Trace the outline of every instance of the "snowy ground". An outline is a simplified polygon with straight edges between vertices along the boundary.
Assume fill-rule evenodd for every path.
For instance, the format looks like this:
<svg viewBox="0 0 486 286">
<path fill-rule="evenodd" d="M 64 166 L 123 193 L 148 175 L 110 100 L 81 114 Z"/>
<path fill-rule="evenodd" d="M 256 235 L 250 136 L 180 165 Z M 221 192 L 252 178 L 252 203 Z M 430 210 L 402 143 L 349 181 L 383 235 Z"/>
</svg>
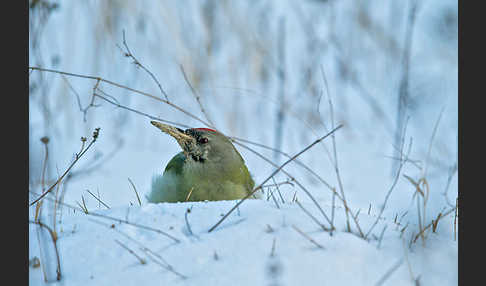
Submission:
<svg viewBox="0 0 486 286">
<path fill-rule="evenodd" d="M 413 285 L 412 275 L 419 278 L 421 285 L 457 285 L 457 265 L 457 243 L 453 241 L 452 221 L 450 217 L 441 221 L 436 230 L 438 234 L 430 233 L 424 247 L 420 242 L 410 248 L 407 236 L 400 237 L 400 227 L 392 221 L 381 222 L 377 227 L 381 230 L 386 225 L 387 229 L 382 238 L 372 239 L 368 242 L 352 234 L 339 230 L 332 234 L 323 231 L 294 203 L 281 204 L 279 210 L 272 201 L 253 200 L 243 203 L 230 217 L 211 233 L 206 232 L 220 217 L 234 205 L 233 201 L 170 204 L 164 203 L 93 211 L 101 214 L 156 228 L 169 234 L 181 242 L 176 242 L 163 234 L 77 212 L 64 215 L 58 244 L 61 255 L 63 279 L 59 285 L 138 285 L 142 284 L 177 285 L 376 285 L 391 269 L 395 269 L 386 280 L 385 285 Z M 43 280 L 40 267 L 30 270 L 30 285 L 37 285 Z M 367 228 L 374 217 L 365 213 L 359 216 L 360 225 Z M 161 256 L 166 263 L 164 267 L 151 260 L 155 256 L 142 249 L 148 249 Z M 336 209 L 336 225 L 344 225 L 342 209 Z M 142 263 L 126 249 L 119 245 L 118 240 L 147 262 Z M 303 207 L 319 217 L 312 204 L 304 203 Z M 31 244 L 30 256 L 38 255 L 38 248 Z M 312 238 L 321 248 L 300 234 L 298 229 Z M 165 268 L 168 263 L 178 275 Z M 331 206 L 325 206 L 325 212 L 331 213 Z M 35 229 L 31 226 L 31 237 L 35 237 Z M 185 213 L 189 207 L 190 212 L 185 221 Z"/>
<path fill-rule="evenodd" d="M 457 285 L 458 238 L 455 234 L 455 206 L 457 195 L 457 0 L 419 0 L 409 52 L 408 97 L 404 115 L 409 116 L 404 142 L 409 158 L 397 178 L 397 142 L 395 138 L 399 90 L 403 80 L 407 30 L 412 1 L 380 1 L 357 4 L 356 0 L 324 1 L 227 1 L 136 1 L 63 1 L 53 8 L 39 5 L 30 10 L 29 65 L 77 74 L 96 76 L 162 98 L 158 85 L 149 74 L 124 55 L 123 31 L 131 52 L 157 78 L 171 101 L 201 119 L 207 119 L 183 77 L 180 64 L 200 96 L 199 100 L 218 130 L 226 134 L 282 150 L 291 157 L 330 130 L 332 113 L 335 124 L 344 124 L 335 137 L 339 175 L 335 172 L 332 140 L 327 139 L 299 157 L 300 161 L 338 191 L 342 191 L 363 232 L 367 233 L 392 189 L 381 219 L 366 239 L 361 238 L 355 222 L 350 218 L 351 233 L 347 231 L 343 205 L 317 177 L 294 161 L 284 168 L 310 192 L 330 218 L 334 208 L 334 233 L 326 232 L 293 201 L 294 196 L 322 224 L 330 226 L 302 189 L 286 184 L 279 186 L 285 203 L 276 195 L 280 209 L 272 199 L 247 200 L 212 233 L 207 232 L 237 201 L 166 204 L 148 204 L 143 200 L 154 174 L 161 172 L 173 155 L 180 151 L 175 141 L 152 126 L 148 117 L 96 98 L 89 108 L 96 80 L 35 70 L 29 73 L 29 157 L 30 203 L 42 192 L 42 176 L 46 150 L 39 138 L 49 137 L 45 184 L 50 187 L 72 162 L 81 147 L 80 136 L 90 140 L 93 129 L 100 126 L 100 137 L 54 191 L 62 194 L 65 203 L 78 209 L 60 205 L 54 212 L 54 192 L 44 199 L 40 220 L 56 232 L 61 272 L 60 285 L 417 285 Z M 104 82 L 98 85 L 96 91 L 124 107 L 192 127 L 205 127 L 202 123 L 164 103 Z M 56 258 L 49 233 L 33 223 L 29 223 L 29 285 L 45 285 L 44 278 L 56 279 Z M 237 145 L 257 185 L 268 177 L 276 168 L 241 145 Z M 258 146 L 240 141 L 279 165 L 288 158 Z M 424 232 L 426 240 L 414 239 L 423 227 L 435 223 Z M 163 231 L 180 240 L 179 244 L 152 229 Z M 30 220 L 35 221 L 36 205 L 29 207 Z M 281 172 L 275 177 L 276 183 L 289 179 Z M 141 207 L 129 179 L 142 197 Z M 420 185 L 424 198 L 406 176 Z M 108 217 L 129 221 L 123 224 Z M 85 204 L 88 215 L 79 210 Z M 98 202 L 88 190 L 107 205 Z"/>
</svg>

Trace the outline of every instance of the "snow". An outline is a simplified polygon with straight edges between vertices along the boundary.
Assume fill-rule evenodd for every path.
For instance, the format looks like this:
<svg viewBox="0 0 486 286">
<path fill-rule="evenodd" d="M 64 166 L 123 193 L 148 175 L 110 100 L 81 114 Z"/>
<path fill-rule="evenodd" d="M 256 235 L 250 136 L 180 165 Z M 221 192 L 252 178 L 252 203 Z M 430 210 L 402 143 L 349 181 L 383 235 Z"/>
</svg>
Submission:
<svg viewBox="0 0 486 286">
<path fill-rule="evenodd" d="M 92 212 L 107 216 L 124 219 L 134 223 L 159 229 L 180 240 L 178 243 L 163 234 L 133 226 L 71 211 L 63 216 L 62 231 L 58 244 L 63 264 L 63 285 L 134 285 L 156 283 L 167 285 L 287 285 L 374 285 L 398 262 L 403 261 L 385 283 L 391 285 L 411 285 L 410 270 L 425 285 L 453 285 L 457 279 L 457 272 L 449 271 L 457 268 L 457 244 L 452 240 L 451 217 L 440 222 L 436 234 L 430 234 L 425 246 L 415 245 L 409 251 L 407 238 L 400 239 L 400 228 L 391 221 L 383 221 L 377 226 L 381 230 L 387 224 L 387 228 L 381 241 L 372 239 L 368 242 L 353 234 L 338 230 L 332 234 L 321 229 L 294 203 L 279 204 L 280 210 L 272 201 L 258 200 L 247 200 L 213 232 L 208 233 L 208 229 L 225 213 L 234 206 L 235 201 L 147 204 L 142 206 L 120 207 L 107 210 L 97 209 Z M 147 248 L 157 253 L 180 274 L 187 278 L 182 278 L 150 260 L 141 248 Z M 30 284 L 35 285 L 42 280 L 42 272 L 38 269 L 30 271 Z M 369 226 L 374 220 L 373 214 L 359 214 L 361 227 Z M 117 239 L 146 260 L 147 264 L 141 264 L 139 260 L 118 244 Z M 336 225 L 344 225 L 345 220 L 342 209 L 336 209 Z M 293 226 L 304 232 L 324 248 L 319 248 L 295 230 Z M 309 203 L 302 203 L 303 207 L 318 217 L 315 207 Z M 325 211 L 330 215 L 332 206 L 324 206 Z M 186 209 L 191 209 L 187 217 L 188 225 L 185 220 Z M 31 249 L 31 255 L 36 255 L 36 249 Z M 36 233 L 31 225 L 31 235 Z"/>
<path fill-rule="evenodd" d="M 30 203 L 42 192 L 41 178 L 45 149 L 39 138 L 49 136 L 46 187 L 51 186 L 70 165 L 81 147 L 80 136 L 90 140 L 95 127 L 101 127 L 99 139 L 77 163 L 59 188 L 65 203 L 78 209 L 62 205 L 53 211 L 54 192 L 45 198 L 40 220 L 56 231 L 62 278 L 51 285 L 378 285 L 413 285 L 417 279 L 423 285 L 457 285 L 458 242 L 455 210 L 440 219 L 434 233 L 431 226 L 425 233 L 425 242 L 420 238 L 411 242 L 420 230 L 419 217 L 426 226 L 441 214 L 454 208 L 458 193 L 457 154 L 458 133 L 457 110 L 457 0 L 421 0 L 413 38 L 410 67 L 408 121 L 404 151 L 411 145 L 409 159 L 402 169 L 379 221 L 367 239 L 361 238 L 354 222 L 350 217 L 351 232 L 347 231 L 343 203 L 317 178 L 294 161 L 283 168 L 308 190 L 330 218 L 334 210 L 335 232 L 324 231 L 293 201 L 294 197 L 323 225 L 330 226 L 308 196 L 295 183 L 278 186 L 284 201 L 276 194 L 279 209 L 271 197 L 246 201 L 212 232 L 207 232 L 237 201 L 150 204 L 145 201 L 153 176 L 162 172 L 169 160 L 181 150 L 174 140 L 151 125 L 149 118 L 97 99 L 85 113 L 79 110 L 89 105 L 96 80 L 36 71 L 29 73 L 29 147 Z M 156 76 L 172 102 L 202 119 L 206 119 L 180 71 L 181 64 L 201 98 L 201 103 L 220 132 L 279 149 L 292 156 L 331 130 L 331 100 L 335 124 L 345 124 L 335 135 L 340 181 L 335 171 L 332 140 L 328 138 L 297 158 L 340 193 L 342 185 L 349 206 L 364 233 L 368 232 L 378 216 L 396 176 L 394 133 L 409 1 L 381 1 L 357 4 L 354 0 L 332 1 L 242 1 L 218 4 L 214 1 L 120 1 L 63 1 L 49 16 L 30 10 L 29 65 L 78 74 L 95 76 L 163 98 L 157 85 L 150 76 L 123 54 L 123 35 L 136 58 Z M 167 120 L 193 127 L 208 127 L 164 103 L 106 83 L 100 83 L 99 88 L 121 105 Z M 49 233 L 37 225 L 29 223 L 29 259 L 40 258 L 40 267 L 29 266 L 29 285 L 44 285 L 44 269 L 50 282 L 55 280 L 56 258 Z M 257 185 L 273 172 L 275 167 L 236 143 Z M 427 206 L 417 208 L 416 189 L 404 175 L 417 181 L 425 175 L 429 188 Z M 276 142 L 277 115 L 282 89 L 285 93 L 282 141 Z M 285 22 L 285 82 L 279 76 L 281 38 L 278 31 Z M 281 164 L 289 158 L 258 146 L 246 144 L 275 163 Z M 152 260 L 157 254 L 187 279 L 180 277 Z M 167 236 L 132 223 L 160 230 L 180 240 L 178 244 Z M 274 181 L 281 182 L 290 179 L 280 171 Z M 133 182 L 142 200 L 141 207 L 128 178 Z M 35 205 L 28 208 L 30 221 L 35 220 Z M 119 243 L 127 247 L 147 263 L 143 264 Z M 83 201 L 90 214 L 85 214 L 78 208 Z M 319 248 L 297 230 L 299 230 L 324 248 Z M 100 198 L 109 209 L 96 200 L 87 190 Z M 131 223 L 121 223 L 106 216 Z"/>
</svg>

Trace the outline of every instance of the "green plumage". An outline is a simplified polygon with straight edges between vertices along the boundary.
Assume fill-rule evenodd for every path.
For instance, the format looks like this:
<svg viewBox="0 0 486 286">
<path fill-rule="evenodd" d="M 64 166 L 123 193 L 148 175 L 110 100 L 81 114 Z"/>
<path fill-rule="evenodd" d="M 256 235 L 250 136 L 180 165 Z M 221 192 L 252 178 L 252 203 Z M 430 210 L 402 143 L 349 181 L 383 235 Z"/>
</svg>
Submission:
<svg viewBox="0 0 486 286">
<path fill-rule="evenodd" d="M 149 202 L 168 202 L 232 200 L 244 198 L 253 190 L 254 182 L 241 156 L 228 139 L 220 133 L 191 128 L 194 132 L 185 131 L 196 139 L 190 144 L 181 144 L 178 139 L 179 144 L 184 147 L 184 152 L 180 152 L 171 159 L 167 165 L 162 176 L 156 174 L 152 181 L 152 189 L 147 198 Z M 207 143 L 200 143 L 202 138 L 207 138 Z"/>
</svg>

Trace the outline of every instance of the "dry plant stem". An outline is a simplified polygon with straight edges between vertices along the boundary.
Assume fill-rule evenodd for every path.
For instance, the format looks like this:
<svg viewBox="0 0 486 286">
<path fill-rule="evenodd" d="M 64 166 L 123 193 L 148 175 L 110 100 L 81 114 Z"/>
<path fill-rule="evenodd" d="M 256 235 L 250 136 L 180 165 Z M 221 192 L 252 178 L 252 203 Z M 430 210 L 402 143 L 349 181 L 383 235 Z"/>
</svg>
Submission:
<svg viewBox="0 0 486 286">
<path fill-rule="evenodd" d="M 110 207 L 99 198 L 97 197 L 87 189 L 86 191 L 92 196 L 100 203 L 108 209 L 110 209 Z"/>
<path fill-rule="evenodd" d="M 342 127 L 344 125 L 340 125 L 334 129 L 327 134 L 322 137 L 318 139 L 288 160 L 284 163 L 278 168 L 257 187 L 244 198 L 242 199 L 228 212 L 212 227 L 210 228 L 208 232 L 210 232 L 213 230 L 223 221 L 242 203 L 247 199 L 252 196 L 255 192 L 261 189 L 262 185 L 263 185 L 274 176 L 286 165 L 305 152 L 323 140 L 330 135 L 331 135 L 336 131 Z M 297 180 L 296 183 L 298 183 Z"/>
<path fill-rule="evenodd" d="M 422 228 L 418 234 L 417 233 L 413 239 L 413 242 L 417 242 L 415 241 L 424 234 L 424 232 L 435 224 L 437 224 L 440 219 L 442 219 L 453 212 L 455 212 L 456 208 L 452 208 L 444 213 L 439 217 L 438 217 L 436 221 L 434 222 L 429 223 L 428 225 Z"/>
<path fill-rule="evenodd" d="M 364 237 L 363 233 L 361 229 L 357 220 L 357 216 L 354 216 L 352 212 L 349 208 L 344 194 L 344 190 L 339 170 L 335 139 L 334 133 L 332 136 L 332 145 L 333 149 L 334 161 L 326 147 L 323 145 L 325 149 L 328 153 L 330 160 L 333 164 L 337 179 L 341 195 L 341 200 L 345 208 L 346 221 L 347 229 L 349 232 L 351 231 L 349 221 L 349 214 L 350 212 L 353 219 L 361 237 Z M 321 64 L 320 68 L 323 80 L 325 85 L 326 91 L 328 97 L 328 101 L 330 109 L 331 124 L 331 128 L 334 128 L 334 115 L 333 106 L 330 94 L 328 87 L 327 79 L 325 74 L 324 69 Z M 327 130 L 326 125 L 321 121 L 321 122 Z M 333 192 L 335 193 L 335 189 L 333 188 Z"/>
<path fill-rule="evenodd" d="M 96 93 L 95 92 L 95 96 L 115 106 L 135 113 L 146 117 L 152 120 L 154 120 L 181 127 L 187 128 L 191 128 L 190 126 L 171 121 L 165 120 L 161 118 L 133 109 L 119 104 L 103 96 Z M 102 90 L 98 89 L 100 92 L 104 93 Z"/>
<path fill-rule="evenodd" d="M 62 180 L 69 172 L 76 163 L 89 149 L 96 141 L 98 137 L 99 132 L 99 128 L 97 128 L 94 133 L 93 135 L 93 139 L 92 140 L 86 148 L 84 151 L 79 154 L 76 154 L 76 158 L 75 159 L 61 177 L 46 191 L 40 195 L 37 199 L 33 201 L 30 205 L 31 206 L 37 202 L 45 196 L 58 184 L 62 181 Z"/>
<path fill-rule="evenodd" d="M 106 219 L 129 225 L 143 229 L 150 230 L 168 237 L 178 243 L 180 242 L 180 240 L 161 230 L 147 226 L 131 222 L 119 218 L 111 217 L 106 215 L 91 212 L 86 215 L 100 217 Z M 71 205 L 63 202 L 59 202 L 59 205 L 60 204 L 74 210 L 76 210 L 84 212 L 83 209 Z M 36 195 L 38 195 L 37 193 L 30 191 L 32 193 Z M 48 198 L 48 197 L 44 199 L 51 200 L 53 199 Z"/>
<path fill-rule="evenodd" d="M 269 188 L 268 187 L 268 191 L 274 202 L 277 208 L 280 209 L 280 207 L 276 199 L 275 198 L 275 197 L 272 190 Z"/>
<path fill-rule="evenodd" d="M 198 237 L 194 235 L 190 226 L 188 219 L 188 214 L 189 214 L 191 210 L 192 209 L 188 208 L 185 213 L 185 220 L 186 226 L 190 235 L 193 236 Z"/>
<path fill-rule="evenodd" d="M 448 196 L 448 192 L 450 184 L 454 175 L 457 173 L 458 167 L 457 160 L 454 165 L 452 167 L 449 172 L 449 176 L 448 177 L 446 186 L 443 195 L 445 198 L 447 204 L 452 207 L 455 206 L 449 200 Z"/>
<path fill-rule="evenodd" d="M 207 126 L 210 126 L 210 124 L 201 119 L 189 112 L 167 100 L 161 98 L 148 93 L 137 90 L 115 82 L 100 77 L 85 75 L 77 74 L 44 68 L 38 67 L 30 67 L 28 69 L 41 71 L 46 72 L 56 73 L 70 76 L 82 78 L 95 80 L 123 89 L 130 91 L 137 94 L 145 96 L 164 103 L 181 112 L 195 120 Z"/>
<path fill-rule="evenodd" d="M 272 246 L 270 254 L 270 257 L 274 257 L 275 255 L 275 254 L 276 238 L 274 237 L 272 242 Z"/>
<path fill-rule="evenodd" d="M 134 184 L 130 178 L 128 178 L 128 180 L 132 186 L 136 195 L 138 203 L 139 203 L 139 206 L 142 206 L 141 200 Z"/>
<path fill-rule="evenodd" d="M 327 217 L 321 207 L 315 199 L 307 189 L 289 173 L 287 172 L 283 169 L 281 169 L 281 171 L 297 184 L 298 187 L 301 188 L 312 201 L 323 215 L 328 221 L 331 225 L 331 222 Z M 252 149 L 245 145 L 238 142 L 233 142 L 236 144 L 248 150 L 256 155 L 273 166 L 277 168 L 278 168 L 278 165 L 277 165 L 267 158 L 261 154 Z M 296 192 L 295 192 L 293 197 L 292 202 L 296 201 Z"/>
<path fill-rule="evenodd" d="M 402 138 L 401 145 L 400 158 L 402 158 L 402 160 L 400 160 L 400 164 L 391 186 L 385 197 L 385 200 L 377 218 L 364 237 L 366 239 L 370 234 L 374 228 L 378 223 L 384 211 L 389 198 L 397 183 L 402 169 L 405 163 L 405 159 L 404 161 L 403 158 L 407 158 L 409 153 L 410 153 L 412 144 L 412 139 L 410 139 L 410 142 L 407 154 L 406 156 L 403 156 L 403 150 L 406 131 L 406 128 L 408 124 L 408 118 L 407 120 L 404 128 L 405 130 L 403 131 L 404 137 Z"/>
<path fill-rule="evenodd" d="M 434 139 L 437 132 L 438 127 L 445 108 L 446 107 L 443 107 L 440 112 L 434 127 L 429 144 L 429 146 L 426 158 L 424 169 L 422 177 L 425 178 L 427 177 L 428 163 L 429 161 L 432 148 Z"/>
<path fill-rule="evenodd" d="M 192 93 L 196 99 L 201 111 L 210 124 L 209 128 L 210 127 L 214 129 L 216 129 L 214 124 L 208 115 L 202 104 L 201 99 L 200 101 L 200 96 L 196 91 L 190 82 L 188 78 L 182 65 L 180 64 L 179 66 L 184 78 L 186 82 L 190 88 Z"/>
<path fill-rule="evenodd" d="M 153 74 L 152 72 L 151 72 L 137 60 L 133 54 L 130 50 L 126 42 L 125 36 L 125 32 L 123 29 L 123 44 L 126 49 L 125 56 L 128 57 L 132 58 L 134 60 L 134 64 L 140 67 L 149 74 L 156 83 L 158 85 L 159 89 L 164 96 L 167 102 L 168 101 L 169 101 L 167 93 L 164 91 L 161 85 L 157 79 Z"/>
<path fill-rule="evenodd" d="M 401 61 L 402 71 L 399 87 L 397 105 L 398 103 L 397 110 L 395 140 L 396 146 L 402 140 L 403 134 L 403 125 L 406 118 L 405 116 L 410 101 L 409 84 L 410 67 L 412 43 L 413 43 L 413 34 L 416 21 L 416 16 L 418 13 L 418 1 L 410 1 L 411 7 L 408 12 L 406 25 L 404 42 L 403 53 Z"/>
<path fill-rule="evenodd" d="M 380 249 L 382 240 L 385 232 L 388 225 L 385 225 L 380 235 L 379 241 L 377 247 L 379 249 Z"/>
<path fill-rule="evenodd" d="M 143 249 L 146 253 L 149 258 L 154 262 L 159 265 L 163 268 L 169 271 L 178 276 L 182 279 L 184 280 L 188 278 L 186 276 L 179 273 L 173 270 L 171 266 L 167 266 L 163 264 L 152 256 L 155 256 L 153 251 L 148 251 L 148 249 Z"/>
<path fill-rule="evenodd" d="M 115 243 L 116 242 L 131 254 L 137 258 L 141 264 L 146 264 L 146 261 L 142 258 L 137 255 L 134 251 L 119 241 L 120 240 L 115 239 Z"/>
<path fill-rule="evenodd" d="M 350 233 L 351 230 L 350 227 L 348 209 L 347 202 L 345 197 L 344 190 L 339 170 L 338 163 L 337 153 L 335 139 L 334 133 L 331 138 L 332 142 L 333 151 L 334 157 L 334 168 L 338 182 L 339 189 L 342 197 L 345 208 L 346 221 L 347 229 Z M 328 100 L 330 108 L 331 122 L 331 128 L 334 128 L 334 118 L 333 105 L 329 93 L 328 96 Z M 356 218 L 355 217 L 355 222 L 358 230 L 362 238 L 364 236 L 362 231 L 357 222 Z"/>
<path fill-rule="evenodd" d="M 88 120 L 86 119 L 88 110 L 93 107 L 97 107 L 98 106 L 94 104 L 94 96 L 92 96 L 90 101 L 89 105 L 83 108 L 81 102 L 80 97 L 78 93 L 73 87 L 70 83 L 66 76 L 62 75 L 61 75 L 64 80 L 67 84 L 70 89 L 75 95 L 77 100 L 78 106 L 80 110 L 83 114 L 83 121 L 85 122 Z M 98 83 L 94 86 L 97 88 L 99 84 L 99 82 L 96 82 Z"/>
<path fill-rule="evenodd" d="M 56 270 L 57 278 L 56 276 L 57 281 L 60 281 L 61 277 L 61 267 L 59 253 L 57 247 L 57 234 L 51 228 L 39 221 L 35 221 L 29 220 L 29 223 L 36 224 L 46 229 L 50 233 L 54 247 L 56 255 L 57 264 L 57 268 Z"/>
<path fill-rule="evenodd" d="M 331 231 L 335 229 L 333 225 L 331 223 L 331 229 L 330 229 L 326 227 L 322 224 L 307 210 L 302 206 L 298 200 L 295 200 L 295 202 L 304 212 L 305 213 L 317 224 L 325 231 Z"/>
<path fill-rule="evenodd" d="M 262 188 L 263 190 L 263 188 L 276 187 L 287 184 L 292 185 L 290 186 L 294 187 L 294 184 L 291 182 L 294 180 L 290 179 L 285 181 L 279 182 L 278 183 L 274 181 L 274 184 L 263 185 Z M 282 202 L 285 203 L 285 201 Z"/>
<path fill-rule="evenodd" d="M 314 240 L 309 236 L 303 232 L 298 228 L 294 225 L 292 225 L 292 228 L 295 230 L 304 237 L 319 248 L 321 249 L 325 249 L 325 248 Z"/>
<path fill-rule="evenodd" d="M 55 198 L 54 203 L 53 209 L 53 213 L 52 217 L 53 221 L 52 227 L 55 232 L 56 230 L 57 215 L 58 201 L 58 197 L 60 185 L 59 183 L 56 188 Z"/>
<path fill-rule="evenodd" d="M 281 193 L 279 188 L 279 184 L 277 184 L 275 179 L 276 178 L 272 177 L 272 180 L 277 190 L 277 192 L 279 195 L 280 199 L 281 199 L 283 204 L 285 204 L 285 201 Z"/>
<path fill-rule="evenodd" d="M 47 143 L 48 145 L 48 141 L 47 137 L 43 137 L 42 139 L 41 137 L 41 142 L 44 144 L 45 148 L 45 156 L 42 169 L 41 181 L 41 185 L 42 191 L 43 193 L 45 190 L 45 175 L 47 167 L 48 155 L 48 148 Z M 42 210 L 42 202 L 40 202 L 36 205 L 35 220 L 36 221 L 38 221 L 39 217 L 40 218 Z"/>
<path fill-rule="evenodd" d="M 290 157 L 292 156 L 280 150 L 258 143 L 250 141 L 246 139 L 236 137 L 232 136 L 228 136 L 228 137 L 231 141 L 235 143 L 235 140 L 238 141 L 246 143 L 266 149 L 274 152 L 279 153 L 288 158 L 292 158 Z M 329 183 L 327 182 L 320 176 L 307 166 L 299 160 L 294 160 L 293 162 L 304 168 L 307 171 L 313 175 L 320 181 L 328 188 L 331 190 L 333 189 Z"/>
<path fill-rule="evenodd" d="M 404 260 L 405 259 L 401 258 L 391 267 L 375 285 L 375 286 L 379 286 L 384 285 L 385 281 L 403 264 Z"/>
</svg>

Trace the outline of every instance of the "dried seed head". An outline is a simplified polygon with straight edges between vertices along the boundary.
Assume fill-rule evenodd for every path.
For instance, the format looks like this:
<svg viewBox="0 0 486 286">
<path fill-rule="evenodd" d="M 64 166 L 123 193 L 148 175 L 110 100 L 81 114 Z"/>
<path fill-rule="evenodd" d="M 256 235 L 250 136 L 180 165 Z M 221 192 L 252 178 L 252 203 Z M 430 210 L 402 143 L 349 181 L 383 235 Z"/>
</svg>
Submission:
<svg viewBox="0 0 486 286">
<path fill-rule="evenodd" d="M 97 138 L 99 135 L 100 128 L 99 127 L 94 129 L 96 130 L 93 132 L 93 138 L 96 139 L 97 139 Z"/>
<path fill-rule="evenodd" d="M 41 138 L 40 141 L 44 144 L 48 144 L 49 140 L 49 137 L 45 136 Z"/>
</svg>

